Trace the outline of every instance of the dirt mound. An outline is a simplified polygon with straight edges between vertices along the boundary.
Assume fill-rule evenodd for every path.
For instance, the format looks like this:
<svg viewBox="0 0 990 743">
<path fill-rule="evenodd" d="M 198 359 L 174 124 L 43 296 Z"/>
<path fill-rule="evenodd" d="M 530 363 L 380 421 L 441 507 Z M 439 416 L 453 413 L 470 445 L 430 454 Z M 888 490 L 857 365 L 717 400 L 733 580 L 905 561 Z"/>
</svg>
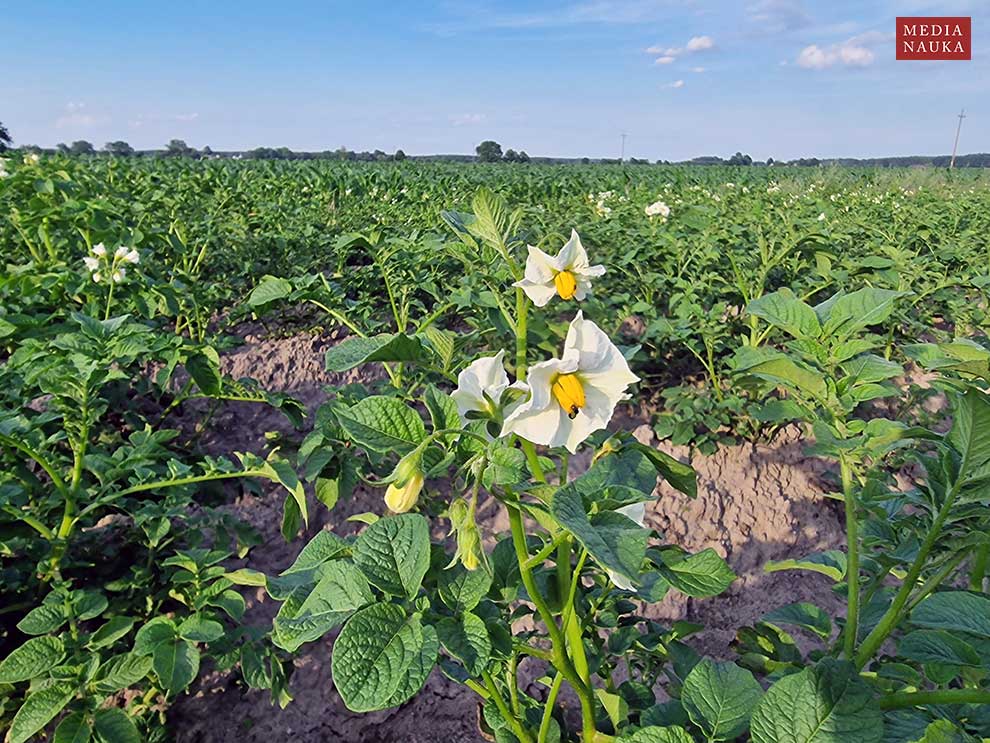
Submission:
<svg viewBox="0 0 990 743">
<path fill-rule="evenodd" d="M 823 498 L 825 464 L 804 455 L 796 431 L 787 431 L 770 445 L 748 444 L 723 449 L 709 457 L 690 457 L 698 473 L 699 497 L 691 500 L 661 483 L 657 499 L 647 510 L 648 524 L 664 533 L 666 540 L 694 551 L 711 547 L 725 557 L 739 578 L 725 595 L 703 601 L 672 596 L 646 610 L 661 622 L 685 619 L 706 625 L 694 642 L 699 651 L 717 657 L 731 657 L 730 644 L 736 627 L 756 621 L 768 610 L 784 603 L 809 599 L 832 611 L 839 603 L 830 595 L 828 579 L 814 574 L 764 573 L 764 563 L 840 545 L 842 520 L 834 502 Z M 435 672 L 419 695 L 399 709 L 358 716 L 346 710 L 331 683 L 329 640 L 307 645 L 296 660 L 291 686 L 296 699 L 284 710 L 271 707 L 267 694 L 239 689 L 226 674 L 208 674 L 169 713 L 177 743 L 266 743 L 290 739 L 305 743 L 471 742 L 485 740 L 477 733 L 477 696 Z M 323 370 L 323 353 L 335 340 L 330 336 L 305 335 L 269 340 L 248 336 L 244 345 L 223 357 L 223 369 L 230 374 L 261 379 L 269 389 L 287 392 L 302 400 L 311 413 L 328 396 L 325 387 L 381 378 L 377 368 L 331 376 Z M 219 410 L 204 440 L 211 453 L 265 450 L 265 431 L 292 432 L 281 413 L 238 402 Z M 265 496 L 243 495 L 231 506 L 234 513 L 258 527 L 267 541 L 246 559 L 246 566 L 275 574 L 288 565 L 308 539 L 304 536 L 286 545 L 279 535 L 282 496 L 269 490 Z M 353 513 L 382 510 L 382 492 L 361 487 L 330 514 L 318 506 L 310 535 L 324 523 L 343 532 L 356 528 L 344 520 Z M 259 590 L 248 595 L 247 622 L 264 626 L 278 608 Z M 644 413 L 622 419 L 643 443 L 657 446 Z M 494 502 L 480 510 L 486 532 L 507 528 L 505 516 Z M 660 447 L 687 462 L 689 452 L 660 443 Z"/>
</svg>

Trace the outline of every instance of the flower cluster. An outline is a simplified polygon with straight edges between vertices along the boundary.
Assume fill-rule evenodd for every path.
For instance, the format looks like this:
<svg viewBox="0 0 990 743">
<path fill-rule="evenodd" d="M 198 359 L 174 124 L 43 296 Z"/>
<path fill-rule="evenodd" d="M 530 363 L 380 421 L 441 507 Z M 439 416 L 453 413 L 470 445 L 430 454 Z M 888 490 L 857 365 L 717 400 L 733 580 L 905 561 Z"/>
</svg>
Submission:
<svg viewBox="0 0 990 743">
<path fill-rule="evenodd" d="M 645 207 L 645 214 L 650 217 L 660 216 L 665 223 L 671 212 L 670 207 L 662 201 L 659 200 Z"/>
<path fill-rule="evenodd" d="M 34 166 L 39 164 L 40 160 L 40 156 L 36 153 L 30 152 L 32 153 L 26 153 L 23 157 L 23 161 L 24 165 L 29 166 Z"/>
<path fill-rule="evenodd" d="M 99 283 L 107 278 L 114 283 L 122 283 L 126 277 L 126 270 L 128 265 L 137 265 L 140 261 L 140 256 L 137 250 L 124 246 L 119 246 L 111 255 L 102 242 L 91 247 L 91 254 L 83 258 L 83 262 L 87 270 L 91 273 L 91 277 L 94 282 Z"/>
</svg>

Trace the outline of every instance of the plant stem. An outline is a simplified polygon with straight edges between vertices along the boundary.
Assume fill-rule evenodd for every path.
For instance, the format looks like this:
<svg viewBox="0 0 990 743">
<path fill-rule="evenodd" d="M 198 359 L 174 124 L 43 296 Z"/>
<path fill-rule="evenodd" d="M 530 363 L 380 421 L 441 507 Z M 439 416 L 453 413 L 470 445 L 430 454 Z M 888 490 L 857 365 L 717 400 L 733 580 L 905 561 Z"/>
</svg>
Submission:
<svg viewBox="0 0 990 743">
<path fill-rule="evenodd" d="M 949 491 L 912 565 L 891 605 L 874 628 L 864 640 L 855 659 L 858 668 L 864 667 L 894 629 L 902 617 L 902 611 L 925 565 L 927 558 L 937 539 L 953 505 L 961 484 L 961 479 L 957 479 Z M 966 471 L 961 467 L 960 472 Z"/>
<path fill-rule="evenodd" d="M 582 711 L 582 740 L 586 743 L 592 743 L 596 735 L 593 701 L 590 688 L 586 686 L 576 671 L 566 651 L 567 643 L 535 581 L 527 563 L 529 558 L 521 511 L 511 503 L 507 506 L 512 536 L 520 571 L 521 578 L 529 596 L 547 629 L 552 645 L 552 663 L 574 689 L 579 698 Z"/>
<path fill-rule="evenodd" d="M 502 717 L 509 725 L 517 739 L 522 743 L 532 743 L 532 738 L 516 717 L 511 712 L 501 694 L 496 687 L 494 680 L 489 672 L 486 670 L 482 672 L 482 677 L 488 690 Z"/>
<path fill-rule="evenodd" d="M 545 704 L 543 715 L 537 737 L 537 743 L 546 743 L 549 732 L 553 709 L 563 681 L 563 676 L 559 671 L 554 677 Z"/>
<path fill-rule="evenodd" d="M 527 321 L 528 301 L 523 289 L 516 287 L 516 325 L 515 329 L 516 337 L 516 379 L 521 380 L 525 378 L 527 367 Z"/>
<path fill-rule="evenodd" d="M 853 489 L 851 467 L 845 456 L 840 456 L 840 467 L 845 507 L 847 550 L 847 580 L 848 606 L 846 622 L 844 630 L 844 655 L 851 660 L 854 656 L 857 642 L 859 609 L 859 555 L 858 532 L 858 515 L 856 511 L 856 495 Z"/>
<path fill-rule="evenodd" d="M 908 708 L 909 707 L 945 704 L 990 704 L 990 689 L 948 689 L 944 690 L 896 693 L 879 698 L 879 706 L 884 710 Z"/>
</svg>

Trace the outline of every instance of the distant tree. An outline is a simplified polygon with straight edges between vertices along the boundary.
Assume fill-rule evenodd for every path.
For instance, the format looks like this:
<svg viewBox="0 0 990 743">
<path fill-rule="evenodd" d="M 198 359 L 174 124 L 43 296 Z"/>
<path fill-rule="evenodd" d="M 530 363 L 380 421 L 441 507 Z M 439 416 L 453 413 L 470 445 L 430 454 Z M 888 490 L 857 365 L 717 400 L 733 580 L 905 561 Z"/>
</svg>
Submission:
<svg viewBox="0 0 990 743">
<path fill-rule="evenodd" d="M 168 144 L 164 153 L 165 157 L 191 157 L 197 154 L 196 150 L 188 146 L 184 140 L 178 139 L 172 139 Z"/>
<path fill-rule="evenodd" d="M 290 148 L 286 147 L 281 147 L 276 150 L 276 159 L 290 160 L 295 158 L 295 154 Z"/>
<path fill-rule="evenodd" d="M 104 146 L 104 151 L 113 156 L 126 157 L 134 155 L 134 149 L 127 142 L 120 140 L 112 142 L 107 142 Z"/>
<path fill-rule="evenodd" d="M 529 163 L 531 160 L 530 156 L 523 150 L 518 153 L 518 161 L 521 163 Z"/>
<path fill-rule="evenodd" d="M 502 159 L 507 162 L 518 162 L 518 155 L 515 150 L 510 148 L 511 149 L 506 150 L 504 154 Z"/>
<path fill-rule="evenodd" d="M 768 157 L 766 161 L 766 164 L 769 168 L 769 166 L 773 166 L 775 162 L 773 158 L 772 157 Z"/>
<path fill-rule="evenodd" d="M 394 155 L 394 161 L 404 161 L 407 157 L 403 150 L 397 149 Z"/>
<path fill-rule="evenodd" d="M 586 165 L 590 164 L 590 159 L 587 157 L 582 157 L 581 160 L 582 165 Z"/>
<path fill-rule="evenodd" d="M 214 153 L 210 146 L 204 146 L 200 152 L 201 156 L 208 159 L 213 156 Z"/>
<path fill-rule="evenodd" d="M 502 159 L 502 149 L 500 144 L 491 140 L 485 140 L 476 147 L 476 151 L 479 161 L 484 162 L 496 162 Z"/>
<path fill-rule="evenodd" d="M 71 151 L 69 145 L 63 142 L 56 145 L 56 151 L 60 154 L 70 154 Z"/>
<path fill-rule="evenodd" d="M 0 121 L 0 153 L 5 152 L 13 142 L 12 138 L 7 128 Z"/>
<path fill-rule="evenodd" d="M 73 141 L 69 149 L 69 152 L 74 155 L 91 155 L 95 153 L 95 148 L 90 142 L 83 140 Z"/>
<path fill-rule="evenodd" d="M 728 161 L 728 165 L 747 166 L 752 165 L 752 158 L 749 156 L 737 151 Z"/>
</svg>

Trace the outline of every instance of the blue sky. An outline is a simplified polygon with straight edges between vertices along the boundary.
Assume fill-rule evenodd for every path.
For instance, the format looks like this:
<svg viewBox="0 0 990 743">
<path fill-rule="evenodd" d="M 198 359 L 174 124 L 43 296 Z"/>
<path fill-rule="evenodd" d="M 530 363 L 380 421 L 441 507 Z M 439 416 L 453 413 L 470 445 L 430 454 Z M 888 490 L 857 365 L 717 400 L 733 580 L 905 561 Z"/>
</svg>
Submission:
<svg viewBox="0 0 990 743">
<path fill-rule="evenodd" d="M 155 3 L 113 0 L 13 2 L 0 12 L 0 117 L 20 144 L 124 139 L 139 148 L 160 147 L 172 137 L 220 150 L 283 145 L 297 150 L 402 148 L 409 154 L 470 152 L 486 137 L 533 155 L 618 156 L 621 132 L 627 132 L 626 156 L 677 159 L 742 150 L 759 159 L 947 153 L 951 148 L 958 110 L 967 109 L 960 151 L 990 151 L 990 0 L 738 0 L 639 0 L 415 2 L 228 1 Z M 898 15 L 972 15 L 972 62 L 894 62 L 894 18 Z"/>
</svg>

